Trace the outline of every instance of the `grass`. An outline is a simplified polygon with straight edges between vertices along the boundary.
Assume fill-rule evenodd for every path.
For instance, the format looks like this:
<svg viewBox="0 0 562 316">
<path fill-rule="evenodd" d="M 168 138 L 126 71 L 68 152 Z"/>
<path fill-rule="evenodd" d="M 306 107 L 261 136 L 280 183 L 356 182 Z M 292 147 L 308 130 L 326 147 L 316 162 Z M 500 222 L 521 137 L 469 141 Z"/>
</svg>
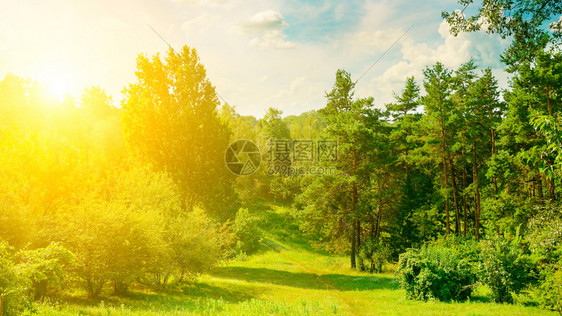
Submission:
<svg viewBox="0 0 562 316">
<path fill-rule="evenodd" d="M 104 296 L 103 300 L 91 301 L 83 299 L 83 293 L 68 294 L 64 303 L 49 301 L 38 306 L 38 315 L 183 315 L 187 314 L 204 315 L 392 315 L 545 315 L 550 313 L 533 307 L 491 303 L 485 288 L 478 289 L 472 301 L 447 303 L 436 301 L 425 302 L 408 300 L 391 272 L 380 274 L 369 274 L 347 269 L 347 257 L 335 256 L 316 251 L 305 242 L 297 227 L 292 224 L 287 210 L 280 207 L 253 209 L 254 214 L 262 221 L 265 233 L 262 250 L 242 261 L 234 261 L 216 268 L 213 272 L 203 276 L 191 284 L 173 287 L 164 292 L 157 292 L 144 288 L 133 288 L 129 297 Z"/>
</svg>

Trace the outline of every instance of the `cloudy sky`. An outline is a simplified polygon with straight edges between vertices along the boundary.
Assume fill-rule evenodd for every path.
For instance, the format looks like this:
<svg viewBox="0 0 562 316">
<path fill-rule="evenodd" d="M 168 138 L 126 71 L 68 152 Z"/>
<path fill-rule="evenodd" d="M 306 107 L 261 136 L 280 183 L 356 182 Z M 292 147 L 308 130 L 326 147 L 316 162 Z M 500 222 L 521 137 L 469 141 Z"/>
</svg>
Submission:
<svg viewBox="0 0 562 316">
<path fill-rule="evenodd" d="M 501 85 L 505 86 L 507 78 L 498 56 L 509 43 L 496 37 L 481 33 L 464 34 L 458 37 L 449 36 L 447 23 L 440 17 L 443 10 L 463 9 L 454 0 L 424 1 L 395 0 L 391 1 L 279 0 L 126 0 L 122 1 L 104 0 L 87 1 L 65 0 L 10 1 L 0 0 L 0 78 L 12 73 L 53 84 L 77 96 L 86 85 L 99 85 L 112 95 L 117 106 L 120 102 L 123 88 L 135 79 L 136 58 L 139 53 L 152 54 L 166 51 L 167 45 L 150 29 L 149 24 L 176 50 L 185 45 L 196 48 L 212 82 L 221 96 L 240 113 L 262 117 L 268 107 L 280 108 L 287 115 L 320 108 L 325 104 L 325 94 L 333 85 L 336 70 L 340 68 L 349 71 L 355 81 L 401 36 L 401 40 L 356 84 L 356 97 L 373 96 L 378 107 L 392 100 L 392 93 L 401 89 L 407 76 L 414 76 L 421 84 L 423 68 L 438 61 L 453 69 L 473 57 L 481 67 L 492 67 Z M 472 7 L 465 11 L 470 14 Z"/>
</svg>

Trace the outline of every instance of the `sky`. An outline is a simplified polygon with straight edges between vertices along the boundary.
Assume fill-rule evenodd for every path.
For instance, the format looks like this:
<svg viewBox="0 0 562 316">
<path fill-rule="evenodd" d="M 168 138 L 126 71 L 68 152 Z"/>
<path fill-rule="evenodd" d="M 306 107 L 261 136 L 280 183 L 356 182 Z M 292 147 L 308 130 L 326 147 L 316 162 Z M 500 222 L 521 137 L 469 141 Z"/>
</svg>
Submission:
<svg viewBox="0 0 562 316">
<path fill-rule="evenodd" d="M 0 79 L 10 73 L 44 82 L 60 92 L 78 97 L 86 86 L 98 85 L 112 95 L 115 105 L 120 106 L 123 88 L 135 81 L 136 59 L 139 54 L 153 55 L 166 52 L 168 46 L 151 28 L 176 50 L 185 45 L 196 49 L 211 81 L 219 95 L 240 114 L 262 117 L 269 107 L 279 108 L 286 115 L 295 115 L 322 107 L 326 104 L 325 94 L 332 88 L 337 69 L 346 69 L 357 82 L 355 97 L 374 97 L 377 108 L 393 100 L 393 92 L 400 92 L 408 76 L 414 76 L 420 85 L 423 81 L 423 69 L 440 61 L 453 70 L 473 57 L 480 67 L 491 67 L 501 86 L 506 88 L 508 77 L 498 57 L 510 42 L 482 32 L 465 34 L 455 37 L 449 34 L 449 26 L 441 17 L 441 12 L 463 8 L 454 0 L 393 1 L 277 0 L 250 1 L 246 0 L 97 0 L 93 1 L 59 0 L 16 1 L 0 0 Z M 469 6 L 465 12 L 469 14 L 473 8 Z"/>
</svg>

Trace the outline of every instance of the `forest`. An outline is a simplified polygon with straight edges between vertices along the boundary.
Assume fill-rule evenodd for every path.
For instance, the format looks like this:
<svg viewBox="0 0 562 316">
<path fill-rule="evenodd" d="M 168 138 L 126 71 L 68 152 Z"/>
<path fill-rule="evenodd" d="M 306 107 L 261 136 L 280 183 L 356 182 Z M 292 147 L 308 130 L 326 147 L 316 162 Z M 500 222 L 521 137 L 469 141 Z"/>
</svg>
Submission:
<svg viewBox="0 0 562 316">
<path fill-rule="evenodd" d="M 379 282 L 401 302 L 389 308 L 405 313 L 420 308 L 436 314 L 459 314 L 455 304 L 468 304 L 474 313 L 521 314 L 562 313 L 562 62 L 560 21 L 549 24 L 551 17 L 562 15 L 562 3 L 547 1 L 484 1 L 475 17 L 465 17 L 457 12 L 442 12 L 454 33 L 478 31 L 481 27 L 512 40 L 502 59 L 510 74 L 509 86 L 502 89 L 490 68 L 481 68 L 473 58 L 452 70 L 440 62 L 426 66 L 421 77 L 404 77 L 403 89 L 394 92 L 394 102 L 375 107 L 375 97 L 357 98 L 352 73 L 336 68 L 332 87 L 326 87 L 325 103 L 320 109 L 289 116 L 271 106 L 262 119 L 240 114 L 218 96 L 195 49 L 188 46 L 154 55 L 138 54 L 134 83 L 127 83 L 120 106 L 101 86 L 87 86 L 79 97 L 55 98 L 39 81 L 9 73 L 0 82 L 0 315 L 110 314 L 129 315 L 170 313 L 174 314 L 371 314 L 377 310 L 364 310 L 345 301 L 344 308 L 331 301 L 277 300 L 251 293 L 247 283 L 224 285 L 217 280 L 239 277 L 252 284 L 272 270 L 273 284 L 302 284 L 302 290 L 324 288 L 352 298 L 360 288 L 376 296 Z M 323 281 L 291 276 L 284 264 Z M 181 308 L 182 295 L 192 302 Z M 153 298 L 149 307 L 134 307 Z M 508 6 L 512 16 L 500 14 Z"/>
</svg>

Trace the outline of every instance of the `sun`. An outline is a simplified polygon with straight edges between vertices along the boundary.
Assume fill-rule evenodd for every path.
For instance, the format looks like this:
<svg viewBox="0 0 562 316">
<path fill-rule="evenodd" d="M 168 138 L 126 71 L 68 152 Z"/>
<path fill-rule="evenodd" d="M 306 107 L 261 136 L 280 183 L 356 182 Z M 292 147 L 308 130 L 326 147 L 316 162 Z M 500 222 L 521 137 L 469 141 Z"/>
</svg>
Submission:
<svg viewBox="0 0 562 316">
<path fill-rule="evenodd" d="M 68 94 L 73 94 L 74 90 L 75 80 L 73 80 L 75 72 L 72 68 L 68 61 L 64 60 L 59 56 L 55 56 L 51 58 L 46 58 L 36 63 L 33 68 L 33 76 L 39 83 L 45 95 L 46 101 L 49 100 L 51 101 L 44 104 L 49 107 L 60 105 Z"/>
<path fill-rule="evenodd" d="M 45 76 L 42 80 L 45 84 L 48 92 L 53 97 L 62 102 L 66 95 L 71 92 L 71 84 L 69 79 L 67 75 L 61 72 L 57 72 L 53 71 Z"/>
</svg>

